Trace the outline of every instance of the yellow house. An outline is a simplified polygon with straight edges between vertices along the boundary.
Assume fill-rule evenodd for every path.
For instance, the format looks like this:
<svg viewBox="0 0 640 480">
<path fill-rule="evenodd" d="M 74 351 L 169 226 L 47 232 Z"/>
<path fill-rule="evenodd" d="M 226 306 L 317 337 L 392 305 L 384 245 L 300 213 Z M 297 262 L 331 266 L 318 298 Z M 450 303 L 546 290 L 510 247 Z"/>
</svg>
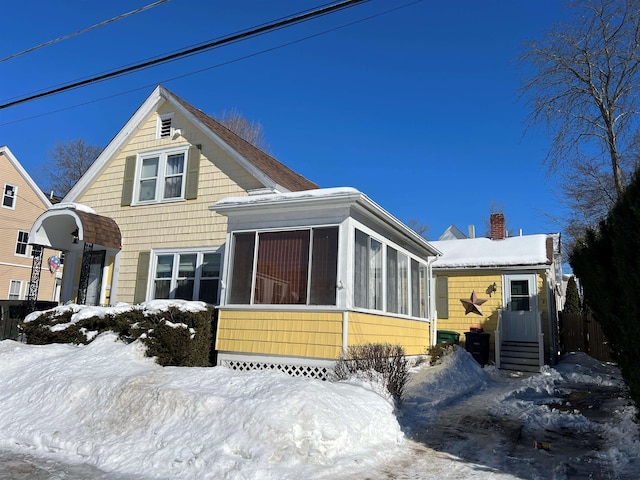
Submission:
<svg viewBox="0 0 640 480">
<path fill-rule="evenodd" d="M 29 238 L 35 244 L 66 251 L 61 301 L 89 304 L 139 303 L 155 299 L 200 300 L 219 307 L 214 330 L 218 363 L 237 368 L 281 368 L 291 373 L 321 376 L 349 345 L 371 342 L 402 344 L 409 355 L 421 355 L 432 342 L 431 264 L 438 253 L 431 245 L 354 188 L 322 189 L 249 143 L 160 85 L 142 104 L 62 202 L 46 211 L 33 224 Z"/>
<path fill-rule="evenodd" d="M 59 251 L 40 252 L 36 248 L 34 252 L 29 244 L 29 232 L 34 221 L 39 215 L 51 207 L 51 202 L 38 187 L 7 146 L 0 146 L 0 184 L 2 196 L 0 206 L 0 300 L 3 301 L 0 310 L 0 338 L 4 338 L 13 334 L 7 323 L 10 310 L 9 306 L 23 305 L 29 298 L 30 293 L 38 295 L 33 297 L 33 302 L 39 301 L 54 302 L 58 297 L 61 271 L 50 272 L 46 259 L 50 256 L 59 257 Z M 36 292 L 29 291 L 33 274 L 40 279 L 41 288 Z"/>
<path fill-rule="evenodd" d="M 402 345 L 407 355 L 424 355 L 432 340 L 430 291 L 431 287 L 431 266 L 439 252 L 421 237 L 356 189 L 344 187 L 289 193 L 225 198 L 212 206 L 212 211 L 228 216 L 228 226 L 217 337 L 218 363 L 236 368 L 279 368 L 289 372 L 323 377 L 327 370 L 349 346 L 367 343 L 386 343 Z"/>
<path fill-rule="evenodd" d="M 317 188 L 315 184 L 242 139 L 216 121 L 163 87 L 158 86 L 131 117 L 60 204 L 40 216 L 32 226 L 32 243 L 49 247 L 54 245 L 66 252 L 66 273 L 63 280 L 61 301 L 95 305 L 112 305 L 118 302 L 138 303 L 154 299 L 175 299 L 200 300 L 216 305 L 218 301 L 221 261 L 226 235 L 226 217 L 210 213 L 208 206 L 229 195 L 246 195 L 255 191 L 272 191 L 285 192 Z"/>
<path fill-rule="evenodd" d="M 561 300 L 562 271 L 560 234 L 544 234 L 507 237 L 504 228 L 504 215 L 495 213 L 491 217 L 491 238 L 467 238 L 457 229 L 448 229 L 449 239 L 431 242 L 443 254 L 434 264 L 437 323 L 437 331 L 458 332 L 463 345 L 473 327 L 478 327 L 493 340 L 487 343 L 490 350 L 489 355 L 501 369 L 537 371 L 543 363 L 556 363 L 557 357 L 558 311 L 562 304 Z"/>
</svg>

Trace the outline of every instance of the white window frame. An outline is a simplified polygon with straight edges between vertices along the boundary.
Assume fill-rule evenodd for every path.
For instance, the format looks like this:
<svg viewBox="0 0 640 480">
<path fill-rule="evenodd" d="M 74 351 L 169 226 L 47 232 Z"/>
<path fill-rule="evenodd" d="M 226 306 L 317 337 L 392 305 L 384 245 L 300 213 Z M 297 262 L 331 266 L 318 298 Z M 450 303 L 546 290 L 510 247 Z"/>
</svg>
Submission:
<svg viewBox="0 0 640 480">
<path fill-rule="evenodd" d="M 14 255 L 21 257 L 27 257 L 31 256 L 31 249 L 28 243 L 29 237 L 29 232 L 24 230 L 19 230 L 17 234 L 16 241 L 16 245 L 14 251 Z M 25 253 L 19 253 L 17 248 L 21 245 L 25 245 Z M 20 242 L 20 234 L 26 234 L 26 242 Z"/>
<path fill-rule="evenodd" d="M 412 265 L 411 260 L 416 260 L 418 268 L 418 276 L 420 279 L 420 269 L 426 276 L 428 271 L 428 263 L 420 258 L 412 254 L 398 245 L 390 241 L 363 225 L 358 224 L 353 226 L 351 235 L 353 243 L 351 248 L 355 248 L 355 229 L 369 236 L 369 245 L 372 239 L 382 244 L 383 255 L 382 272 L 382 288 L 383 300 L 381 308 L 375 308 L 353 307 L 357 310 L 369 312 L 383 312 L 388 315 L 415 318 L 422 320 L 429 320 L 428 288 L 429 288 L 428 280 L 424 282 L 419 282 L 420 291 L 418 294 L 420 301 L 425 300 L 424 306 L 421 302 L 419 315 L 414 315 L 412 306 L 414 293 L 412 287 L 411 277 Z M 396 279 L 397 287 L 396 292 L 399 312 L 393 312 L 389 310 L 389 302 L 388 279 L 387 275 L 388 267 L 388 249 L 389 247 L 396 251 L 399 259 L 400 256 L 407 258 L 406 281 L 407 295 L 405 308 L 400 308 L 401 298 L 400 283 L 401 285 L 399 262 Z M 354 264 L 351 268 L 355 268 L 355 260 L 354 256 L 350 256 L 351 260 Z M 353 297 L 352 302 L 356 303 Z M 354 291 L 353 295 L 355 295 L 355 284 Z"/>
<path fill-rule="evenodd" d="M 167 114 L 160 115 L 157 117 L 156 130 L 156 139 L 172 138 L 175 129 L 173 121 L 174 117 L 174 113 L 169 113 Z M 162 125 L 166 120 L 170 121 L 170 125 L 169 134 L 164 136 L 162 134 Z"/>
<path fill-rule="evenodd" d="M 23 299 L 22 296 L 22 286 L 23 282 L 22 280 L 18 280 L 12 279 L 9 283 L 8 299 L 11 300 L 19 300 Z M 17 285 L 17 295 L 15 292 L 16 288 L 15 290 L 14 286 Z"/>
<path fill-rule="evenodd" d="M 314 230 L 331 229 L 336 228 L 338 241 L 336 253 L 336 284 L 340 274 L 340 243 L 341 227 L 337 224 L 324 224 L 322 225 L 312 225 L 297 227 L 269 228 L 245 230 L 234 230 L 231 235 L 233 247 L 230 253 L 229 261 L 230 263 L 230 273 L 234 267 L 235 234 L 254 234 L 253 257 L 253 265 L 251 269 L 251 280 L 249 300 L 248 303 L 231 303 L 232 285 L 226 291 L 226 296 L 225 300 L 226 304 L 241 305 L 244 307 L 255 306 L 262 308 L 298 308 L 301 306 L 327 308 L 335 308 L 338 303 L 338 295 L 337 288 L 332 304 L 317 304 L 313 303 L 313 270 Z M 257 276 L 258 257 L 260 246 L 260 235 L 267 233 L 281 233 L 294 232 L 297 231 L 305 231 L 309 233 L 307 276 L 306 294 L 306 303 L 255 303 L 255 296 L 258 279 Z M 232 277 L 231 284 L 234 281 Z"/>
<path fill-rule="evenodd" d="M 216 248 L 198 249 L 160 249 L 152 250 L 152 259 L 149 277 L 147 298 L 151 300 L 155 299 L 155 286 L 158 262 L 158 257 L 173 255 L 172 273 L 170 281 L 169 295 L 170 299 L 174 299 L 174 293 L 179 280 L 187 277 L 178 277 L 179 269 L 179 259 L 180 255 L 196 254 L 196 264 L 194 281 L 193 300 L 197 300 L 199 296 L 202 277 L 202 265 L 205 254 L 217 254 L 220 259 L 220 264 L 218 277 L 204 277 L 204 280 L 212 280 L 217 279 L 218 283 L 218 290 L 216 296 L 218 305 L 220 302 L 220 296 L 222 277 L 223 260 L 224 256 L 221 247 Z"/>
<path fill-rule="evenodd" d="M 3 188 L 2 201 L 2 207 L 8 209 L 15 210 L 16 201 L 17 197 L 17 192 L 18 188 L 16 185 L 9 183 L 5 183 Z M 9 198 L 11 199 L 11 205 L 5 205 L 5 200 Z M 7 191 L 7 187 L 11 187 L 12 190 L 10 194 Z"/>
<path fill-rule="evenodd" d="M 188 146 L 179 147 L 137 154 L 136 172 L 132 205 L 140 205 L 181 201 L 185 199 L 186 183 L 186 179 L 188 164 Z M 142 168 L 144 160 L 158 158 L 158 172 L 157 172 L 154 198 L 150 200 L 140 200 L 139 198 L 141 191 L 140 184 L 142 180 Z M 167 177 L 181 176 L 181 191 L 179 196 L 167 198 L 163 198 L 165 182 Z M 167 161 L 169 156 L 183 154 L 183 164 L 182 173 L 170 175 L 166 173 L 167 165 Z"/>
</svg>

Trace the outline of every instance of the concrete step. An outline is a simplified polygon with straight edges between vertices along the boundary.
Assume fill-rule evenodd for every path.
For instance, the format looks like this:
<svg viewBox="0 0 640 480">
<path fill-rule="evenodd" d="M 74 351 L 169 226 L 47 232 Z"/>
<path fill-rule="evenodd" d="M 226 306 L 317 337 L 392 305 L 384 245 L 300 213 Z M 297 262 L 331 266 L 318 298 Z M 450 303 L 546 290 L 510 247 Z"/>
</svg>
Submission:
<svg viewBox="0 0 640 480">
<path fill-rule="evenodd" d="M 500 369 L 505 370 L 513 371 L 528 372 L 540 372 L 540 367 L 536 365 L 526 365 L 510 363 L 502 363 L 501 361 Z"/>
<path fill-rule="evenodd" d="M 500 368 L 506 370 L 533 372 L 540 372 L 539 355 L 539 347 L 538 343 L 528 342 L 514 342 L 511 341 L 502 343 L 500 353 Z"/>
</svg>

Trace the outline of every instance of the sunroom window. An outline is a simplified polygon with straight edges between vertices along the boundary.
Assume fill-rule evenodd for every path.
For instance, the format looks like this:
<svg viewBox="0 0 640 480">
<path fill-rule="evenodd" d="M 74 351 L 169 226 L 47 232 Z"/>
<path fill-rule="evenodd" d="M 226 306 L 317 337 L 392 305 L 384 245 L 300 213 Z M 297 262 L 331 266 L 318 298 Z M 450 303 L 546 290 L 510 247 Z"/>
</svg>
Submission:
<svg viewBox="0 0 640 480">
<path fill-rule="evenodd" d="M 137 184 L 137 202 L 144 203 L 166 201 L 184 198 L 186 150 L 165 152 L 143 155 L 141 154 L 137 174 L 138 179 Z"/>
<path fill-rule="evenodd" d="M 281 304 L 304 305 L 336 305 L 337 249 L 338 227 L 329 227 L 287 231 L 277 231 L 238 233 L 234 234 L 234 244 L 229 304 Z"/>
<path fill-rule="evenodd" d="M 356 228 L 355 233 L 354 271 L 354 307 L 377 310 L 423 318 L 428 317 L 427 294 L 427 266 L 395 248 L 384 244 Z M 386 254 L 383 261 L 383 249 Z"/>
</svg>

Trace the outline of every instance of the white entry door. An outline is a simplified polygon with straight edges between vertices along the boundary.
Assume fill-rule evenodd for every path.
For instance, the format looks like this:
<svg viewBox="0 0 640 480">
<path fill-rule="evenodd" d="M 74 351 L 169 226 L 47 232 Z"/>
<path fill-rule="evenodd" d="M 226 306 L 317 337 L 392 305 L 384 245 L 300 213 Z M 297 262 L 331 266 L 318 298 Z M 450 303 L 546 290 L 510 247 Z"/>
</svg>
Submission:
<svg viewBox="0 0 640 480">
<path fill-rule="evenodd" d="M 539 316 L 537 307 L 538 299 L 535 274 L 511 274 L 504 277 L 504 294 L 503 327 L 504 331 L 503 340 L 510 341 L 536 342 L 538 331 L 537 324 Z"/>
</svg>

